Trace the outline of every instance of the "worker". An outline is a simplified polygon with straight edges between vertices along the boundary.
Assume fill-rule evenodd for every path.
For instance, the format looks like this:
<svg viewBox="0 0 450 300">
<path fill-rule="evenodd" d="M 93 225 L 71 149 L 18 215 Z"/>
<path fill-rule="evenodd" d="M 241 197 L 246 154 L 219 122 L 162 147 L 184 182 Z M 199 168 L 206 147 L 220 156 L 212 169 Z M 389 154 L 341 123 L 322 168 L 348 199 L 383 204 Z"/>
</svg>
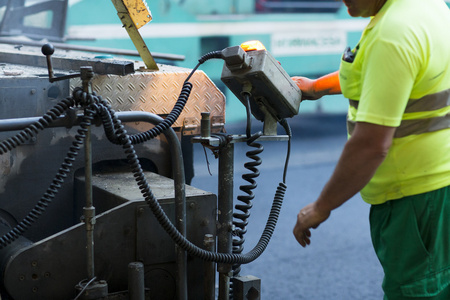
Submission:
<svg viewBox="0 0 450 300">
<path fill-rule="evenodd" d="M 450 79 L 450 10 L 443 0 L 343 0 L 351 17 L 371 17 L 358 44 L 344 52 L 339 71 L 314 80 L 302 77 L 292 77 L 307 99 L 317 99 L 329 94 L 342 93 L 350 102 L 347 121 L 349 137 L 333 173 L 315 202 L 311 203 L 300 210 L 293 232 L 296 239 L 304 247 L 311 242 L 311 229 L 316 228 L 329 217 L 331 212 L 359 192 L 364 200 L 371 205 L 370 214 L 370 228 L 373 246 L 384 270 L 383 288 L 386 299 L 450 299 Z"/>
</svg>

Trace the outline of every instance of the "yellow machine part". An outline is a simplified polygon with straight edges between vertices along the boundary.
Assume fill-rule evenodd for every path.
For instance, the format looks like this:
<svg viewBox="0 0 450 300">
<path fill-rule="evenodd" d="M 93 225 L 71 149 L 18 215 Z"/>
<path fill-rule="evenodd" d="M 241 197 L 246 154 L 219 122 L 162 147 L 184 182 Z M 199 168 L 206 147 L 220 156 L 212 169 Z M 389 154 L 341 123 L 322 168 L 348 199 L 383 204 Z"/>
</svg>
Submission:
<svg viewBox="0 0 450 300">
<path fill-rule="evenodd" d="M 138 28 L 148 23 L 151 19 L 151 15 L 149 10 L 144 0 L 111 0 L 117 11 L 124 28 L 125 28 L 146 66 L 147 70 L 157 71 L 158 67 L 155 61 L 138 30 Z M 143 15 L 146 19 L 146 22 L 141 21 Z M 140 24 L 139 27 L 136 23 Z"/>
<path fill-rule="evenodd" d="M 145 0 L 123 0 L 123 2 L 127 9 L 131 18 L 137 29 L 141 28 L 143 26 L 152 20 L 152 16 L 150 11 Z"/>
</svg>

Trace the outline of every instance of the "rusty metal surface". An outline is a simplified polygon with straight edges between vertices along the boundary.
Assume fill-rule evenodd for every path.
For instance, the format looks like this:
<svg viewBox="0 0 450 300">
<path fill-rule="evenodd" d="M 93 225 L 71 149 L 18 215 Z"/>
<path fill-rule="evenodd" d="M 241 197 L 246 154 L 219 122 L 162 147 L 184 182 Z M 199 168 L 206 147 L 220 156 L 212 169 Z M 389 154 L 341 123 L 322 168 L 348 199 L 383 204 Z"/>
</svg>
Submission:
<svg viewBox="0 0 450 300">
<path fill-rule="evenodd" d="M 133 17 L 130 13 L 126 3 L 122 0 L 111 0 L 114 6 L 123 25 L 123 27 L 127 32 L 129 36 L 140 55 L 148 70 L 158 71 L 158 67 L 145 42 L 138 30 L 139 28 L 133 19 Z"/>
<path fill-rule="evenodd" d="M 160 65 L 160 70 L 156 72 L 145 72 L 137 71 L 136 73 L 125 76 L 109 75 L 96 75 L 93 80 L 93 90 L 109 102 L 115 111 L 144 111 L 154 113 L 163 116 L 163 117 L 170 113 L 178 98 L 185 80 L 190 73 L 189 69 L 166 65 Z M 192 92 L 184 110 L 176 122 L 173 127 L 178 130 L 182 128 L 185 135 L 199 134 L 200 130 L 201 112 L 210 112 L 211 116 L 213 131 L 218 131 L 223 128 L 225 120 L 225 96 L 207 76 L 203 71 L 197 71 L 193 76 L 190 81 L 193 85 Z M 80 85 L 80 81 L 77 79 L 71 81 L 71 89 Z"/>
<path fill-rule="evenodd" d="M 141 28 L 143 26 L 152 20 L 152 18 L 151 13 L 145 0 L 124 0 L 123 3 L 126 7 L 127 8 L 131 18 L 133 21 L 137 29 Z"/>
</svg>

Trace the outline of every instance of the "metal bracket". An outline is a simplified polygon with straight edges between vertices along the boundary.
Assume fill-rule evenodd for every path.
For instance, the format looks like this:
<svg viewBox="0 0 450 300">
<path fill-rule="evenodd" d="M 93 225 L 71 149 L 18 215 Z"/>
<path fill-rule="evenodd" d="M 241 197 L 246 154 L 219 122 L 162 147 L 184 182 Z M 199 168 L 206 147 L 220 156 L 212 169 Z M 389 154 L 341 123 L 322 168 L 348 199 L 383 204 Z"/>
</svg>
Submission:
<svg viewBox="0 0 450 300">
<path fill-rule="evenodd" d="M 201 133 L 201 120 L 195 117 L 187 117 L 183 119 L 183 135 L 197 135 Z M 211 116 L 210 119 L 210 132 L 216 133 L 221 131 L 223 128 L 225 124 L 224 116 Z"/>
<path fill-rule="evenodd" d="M 235 300 L 261 300 L 261 279 L 254 276 L 248 275 L 250 276 L 245 276 L 237 277 L 233 278 L 233 295 Z"/>
</svg>

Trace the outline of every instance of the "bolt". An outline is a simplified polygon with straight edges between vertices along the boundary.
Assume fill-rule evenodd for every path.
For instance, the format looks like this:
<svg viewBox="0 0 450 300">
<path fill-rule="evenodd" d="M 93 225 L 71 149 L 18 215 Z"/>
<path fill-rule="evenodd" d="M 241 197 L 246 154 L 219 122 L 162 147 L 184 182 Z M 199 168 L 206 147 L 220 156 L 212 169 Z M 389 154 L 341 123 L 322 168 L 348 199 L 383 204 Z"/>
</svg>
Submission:
<svg viewBox="0 0 450 300">
<path fill-rule="evenodd" d="M 215 244 L 215 239 L 213 235 L 211 234 L 205 234 L 203 243 L 204 243 L 205 246 L 210 247 Z"/>
<path fill-rule="evenodd" d="M 36 267 L 38 263 L 36 262 L 38 261 L 34 261 L 30 264 L 34 267 Z"/>
<path fill-rule="evenodd" d="M 25 280 L 25 275 L 22 275 L 22 273 L 19 277 L 20 282 L 21 281 Z"/>
</svg>

